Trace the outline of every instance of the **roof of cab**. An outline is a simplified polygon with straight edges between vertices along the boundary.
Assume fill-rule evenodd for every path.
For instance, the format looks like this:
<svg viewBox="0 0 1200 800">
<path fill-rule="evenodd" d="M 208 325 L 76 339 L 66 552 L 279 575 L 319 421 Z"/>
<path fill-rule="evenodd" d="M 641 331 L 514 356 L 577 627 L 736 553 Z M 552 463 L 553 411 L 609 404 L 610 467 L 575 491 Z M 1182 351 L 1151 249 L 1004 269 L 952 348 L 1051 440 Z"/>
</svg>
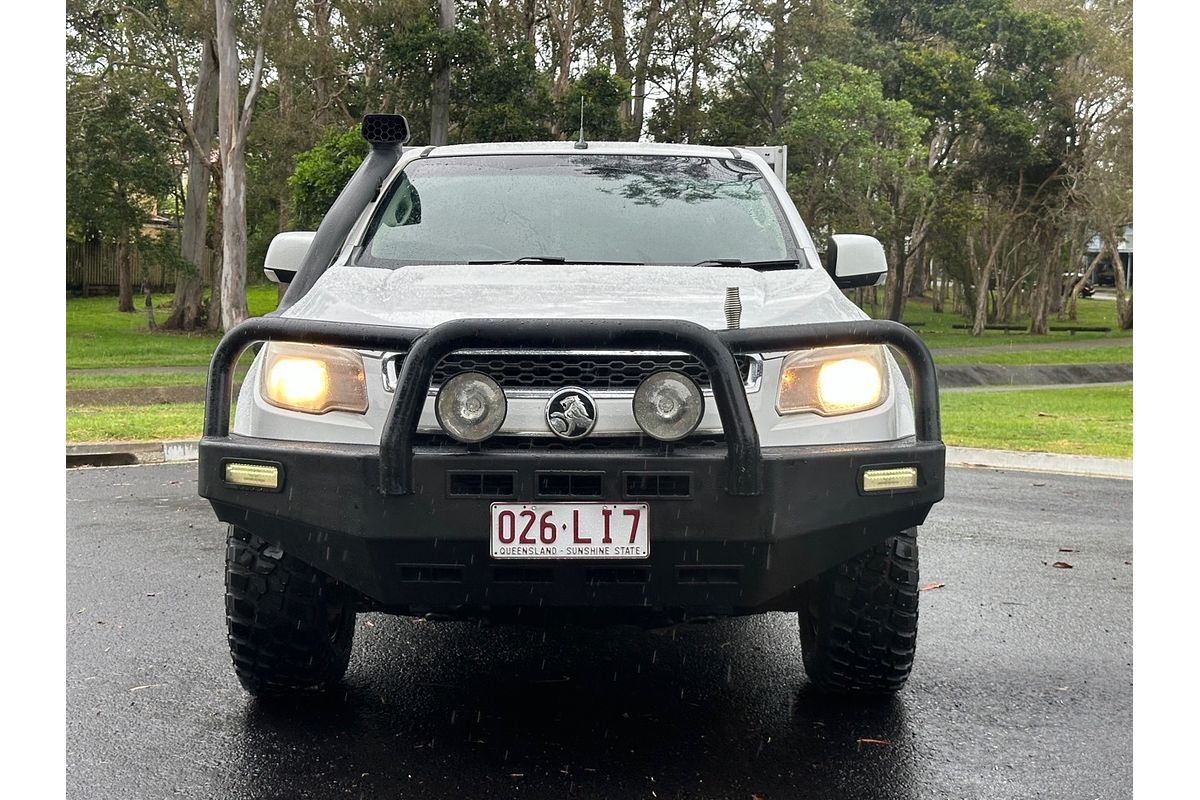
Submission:
<svg viewBox="0 0 1200 800">
<path fill-rule="evenodd" d="M 407 150 L 420 150 L 422 156 L 437 157 L 473 155 L 542 154 L 570 153 L 575 154 L 598 153 L 632 155 L 665 155 L 727 158 L 733 155 L 740 157 L 745 154 L 735 148 L 680 144 L 640 142 L 615 142 L 587 141 L 587 149 L 576 149 L 574 141 L 551 141 L 547 142 L 528 142 L 461 144 L 430 147 L 408 145 Z"/>
</svg>

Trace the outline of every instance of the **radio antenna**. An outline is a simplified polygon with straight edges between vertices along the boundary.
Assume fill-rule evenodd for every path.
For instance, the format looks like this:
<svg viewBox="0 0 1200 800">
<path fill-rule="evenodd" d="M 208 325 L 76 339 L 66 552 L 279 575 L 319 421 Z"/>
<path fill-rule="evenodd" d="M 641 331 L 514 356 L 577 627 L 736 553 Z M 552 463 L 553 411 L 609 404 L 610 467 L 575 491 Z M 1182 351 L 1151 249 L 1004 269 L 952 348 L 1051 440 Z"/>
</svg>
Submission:
<svg viewBox="0 0 1200 800">
<path fill-rule="evenodd" d="M 580 100 L 580 119 L 579 136 L 578 140 L 574 145 L 574 149 L 587 149 L 588 145 L 584 138 L 584 98 L 581 93 Z"/>
</svg>

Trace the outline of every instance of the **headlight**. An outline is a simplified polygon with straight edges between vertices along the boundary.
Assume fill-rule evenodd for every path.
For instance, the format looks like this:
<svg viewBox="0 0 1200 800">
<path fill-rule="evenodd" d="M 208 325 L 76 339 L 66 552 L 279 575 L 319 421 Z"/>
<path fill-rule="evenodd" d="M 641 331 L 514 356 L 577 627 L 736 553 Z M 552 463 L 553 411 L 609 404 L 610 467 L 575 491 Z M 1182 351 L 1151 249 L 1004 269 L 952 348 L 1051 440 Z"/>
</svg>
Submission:
<svg viewBox="0 0 1200 800">
<path fill-rule="evenodd" d="M 502 389 L 492 378 L 477 372 L 458 373 L 440 387 L 435 402 L 436 418 L 445 432 L 458 441 L 469 444 L 481 442 L 495 434 L 503 424 L 507 411 L 507 399 Z"/>
<path fill-rule="evenodd" d="M 826 416 L 858 412 L 876 407 L 886 400 L 889 386 L 887 366 L 882 346 L 823 348 L 796 352 L 787 357 L 782 366 L 776 408 L 780 414 L 811 412 Z"/>
<path fill-rule="evenodd" d="M 633 402 L 633 411 L 636 422 L 646 434 L 661 441 L 678 441 L 694 431 L 703 415 L 704 406 L 702 393 L 693 380 L 678 372 L 670 371 L 659 371 L 644 379 L 636 391 Z"/>
<path fill-rule="evenodd" d="M 341 410 L 365 414 L 368 407 L 365 373 L 361 356 L 355 352 L 336 348 L 283 342 L 271 342 L 265 347 L 261 386 L 261 394 L 268 403 L 280 408 L 314 414 L 322 414 L 332 410 Z"/>
</svg>

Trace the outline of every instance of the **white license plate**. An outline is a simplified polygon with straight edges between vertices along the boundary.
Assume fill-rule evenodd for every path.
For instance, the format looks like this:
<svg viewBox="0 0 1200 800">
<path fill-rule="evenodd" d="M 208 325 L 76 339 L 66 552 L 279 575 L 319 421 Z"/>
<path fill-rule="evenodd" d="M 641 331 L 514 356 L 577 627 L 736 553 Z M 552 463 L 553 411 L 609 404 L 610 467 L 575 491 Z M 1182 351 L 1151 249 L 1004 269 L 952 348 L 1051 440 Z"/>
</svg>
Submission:
<svg viewBox="0 0 1200 800">
<path fill-rule="evenodd" d="M 564 503 L 527 504 L 513 503 L 492 503 L 491 509 L 490 553 L 495 559 L 635 559 L 649 557 L 648 505 L 642 504 Z"/>
</svg>

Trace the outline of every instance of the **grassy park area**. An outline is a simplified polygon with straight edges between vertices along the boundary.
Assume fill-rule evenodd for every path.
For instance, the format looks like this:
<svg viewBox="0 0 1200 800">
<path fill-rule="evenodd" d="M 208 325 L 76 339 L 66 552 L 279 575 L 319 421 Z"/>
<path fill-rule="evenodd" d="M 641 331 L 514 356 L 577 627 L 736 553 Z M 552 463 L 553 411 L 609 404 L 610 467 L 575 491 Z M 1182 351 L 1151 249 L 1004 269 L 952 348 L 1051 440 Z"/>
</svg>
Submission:
<svg viewBox="0 0 1200 800">
<path fill-rule="evenodd" d="M 179 334 L 161 331 L 149 332 L 146 312 L 141 307 L 133 314 L 116 312 L 116 299 L 110 295 L 84 298 L 68 298 L 66 302 L 66 366 L 68 370 L 77 369 L 207 365 L 212 352 L 220 338 L 219 334 Z M 251 316 L 260 316 L 274 309 L 277 301 L 277 288 L 274 284 L 250 286 L 246 295 Z M 155 313 L 156 322 L 162 324 L 169 314 L 169 309 L 161 308 L 169 299 L 169 294 L 157 297 Z M 172 385 L 156 383 L 151 385 Z"/>
<path fill-rule="evenodd" d="M 215 334 L 185 335 L 148 331 L 144 312 L 126 315 L 116 311 L 113 297 L 67 299 L 67 391 L 114 390 L 114 404 L 89 401 L 68 407 L 66 434 L 67 442 L 87 442 L 197 438 L 204 410 L 199 402 L 132 406 L 120 390 L 202 386 L 207 378 L 203 370 L 219 337 Z M 950 445 L 1127 457 L 1132 453 L 1132 386 L 1112 387 L 1071 387 L 1015 391 L 959 391 L 942 395 L 944 439 Z M 1112 334 L 1055 332 L 1045 336 L 990 331 L 978 339 L 952 327 L 963 319 L 952 313 L 934 314 L 929 301 L 917 300 L 908 304 L 905 321 L 923 323 L 913 327 L 934 351 L 938 365 L 982 363 L 1017 365 L 1105 363 L 1132 363 L 1132 335 L 1116 332 L 1115 303 L 1086 299 L 1079 304 L 1079 325 L 1112 327 Z M 261 315 L 276 307 L 276 286 L 251 286 L 247 297 L 252 315 Z M 146 368 L 184 367 L 184 370 L 120 373 L 79 371 Z M 1095 346 L 1071 346 L 1089 339 L 1106 339 Z M 155 316 L 161 323 L 168 311 L 160 309 Z"/>
</svg>

